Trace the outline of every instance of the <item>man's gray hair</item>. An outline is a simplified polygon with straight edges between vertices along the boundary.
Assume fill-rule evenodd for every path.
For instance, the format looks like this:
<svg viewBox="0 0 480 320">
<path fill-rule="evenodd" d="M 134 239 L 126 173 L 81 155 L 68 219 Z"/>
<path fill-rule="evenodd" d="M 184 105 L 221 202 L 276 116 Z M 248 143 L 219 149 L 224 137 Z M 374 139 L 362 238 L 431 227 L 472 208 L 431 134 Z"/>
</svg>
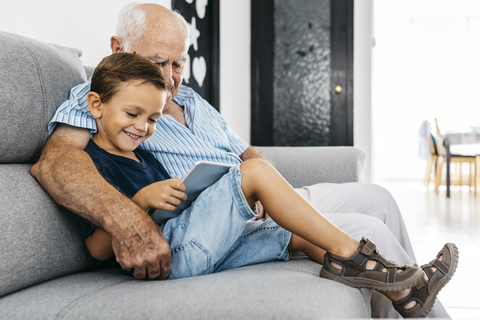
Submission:
<svg viewBox="0 0 480 320">
<path fill-rule="evenodd" d="M 146 19 L 147 13 L 141 5 L 142 4 L 135 3 L 126 5 L 120 12 L 117 25 L 116 34 L 122 41 L 121 45 L 123 52 L 130 53 L 133 45 L 137 40 L 141 39 L 145 31 Z M 179 13 L 175 11 L 172 11 L 175 16 L 177 16 L 184 26 L 187 33 L 187 46 L 189 45 L 190 37 L 190 30 L 188 24 L 183 16 Z"/>
</svg>

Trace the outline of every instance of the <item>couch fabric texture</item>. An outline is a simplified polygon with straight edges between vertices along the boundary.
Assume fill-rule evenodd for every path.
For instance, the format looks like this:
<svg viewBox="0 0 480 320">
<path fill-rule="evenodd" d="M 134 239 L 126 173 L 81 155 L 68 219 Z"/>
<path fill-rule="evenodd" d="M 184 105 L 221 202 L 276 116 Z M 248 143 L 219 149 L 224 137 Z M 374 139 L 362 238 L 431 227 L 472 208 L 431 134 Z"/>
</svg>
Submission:
<svg viewBox="0 0 480 320">
<path fill-rule="evenodd" d="M 30 167 L 36 161 L 47 138 L 47 124 L 58 106 L 66 99 L 72 87 L 86 80 L 85 68 L 80 59 L 81 51 L 38 41 L 0 31 L 0 100 L 3 116 L 0 120 L 0 130 L 4 139 L 0 145 L 0 318 L 11 319 L 145 319 L 158 318 L 201 319 L 235 319 L 240 318 L 275 319 L 370 318 L 370 291 L 355 289 L 318 277 L 321 266 L 305 258 L 295 258 L 288 262 L 274 262 L 244 267 L 212 275 L 169 281 L 139 281 L 116 270 L 102 267 L 90 257 L 76 227 L 75 215 L 57 205 L 30 174 Z M 349 147 L 288 148 L 265 147 L 261 149 L 290 183 L 296 187 L 321 182 L 342 182 L 361 181 L 365 155 L 360 150 Z"/>
</svg>

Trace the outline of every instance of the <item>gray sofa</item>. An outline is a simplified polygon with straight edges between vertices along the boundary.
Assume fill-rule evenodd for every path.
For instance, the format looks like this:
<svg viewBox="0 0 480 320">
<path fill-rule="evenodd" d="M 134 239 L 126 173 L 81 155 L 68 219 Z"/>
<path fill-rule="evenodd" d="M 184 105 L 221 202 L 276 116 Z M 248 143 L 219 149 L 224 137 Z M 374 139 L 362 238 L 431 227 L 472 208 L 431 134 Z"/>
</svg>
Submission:
<svg viewBox="0 0 480 320">
<path fill-rule="evenodd" d="M 0 31 L 0 100 L 2 116 L 0 122 L 2 140 L 0 150 L 0 319 L 7 319 L 225 319 L 299 319 L 370 318 L 370 291 L 353 289 L 318 277 L 321 266 L 304 257 L 296 257 L 287 262 L 274 262 L 244 267 L 216 274 L 171 281 L 138 281 L 115 270 L 101 266 L 89 256 L 76 228 L 75 216 L 56 204 L 29 173 L 30 167 L 36 161 L 47 138 L 46 126 L 56 109 L 68 96 L 70 88 L 86 80 L 86 72 L 79 57 L 79 51 L 37 41 Z M 297 148 L 259 147 L 291 184 L 298 187 L 319 182 L 333 182 L 340 183 L 360 180 L 364 164 L 364 154 L 357 149 L 347 147 Z"/>
</svg>

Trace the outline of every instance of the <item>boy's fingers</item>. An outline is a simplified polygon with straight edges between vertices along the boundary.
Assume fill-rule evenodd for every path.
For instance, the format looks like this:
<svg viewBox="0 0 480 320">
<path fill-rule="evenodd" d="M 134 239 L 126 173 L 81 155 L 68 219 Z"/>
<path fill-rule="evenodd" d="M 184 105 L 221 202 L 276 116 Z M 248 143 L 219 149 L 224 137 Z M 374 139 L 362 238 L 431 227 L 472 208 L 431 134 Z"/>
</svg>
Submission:
<svg viewBox="0 0 480 320">
<path fill-rule="evenodd" d="M 174 178 L 176 179 L 172 179 L 172 184 L 171 186 L 175 189 L 182 191 L 185 191 L 186 189 L 185 185 L 183 183 L 180 178 Z"/>
<path fill-rule="evenodd" d="M 187 198 L 187 197 L 186 193 L 182 192 L 183 191 L 173 190 L 172 194 L 171 195 L 176 198 L 182 200 L 186 200 Z M 179 202 L 177 205 L 180 204 Z"/>
<path fill-rule="evenodd" d="M 180 205 L 181 201 L 181 200 L 176 197 L 172 196 L 168 198 L 166 202 L 169 204 L 170 204 L 176 207 L 176 206 Z M 172 211 L 174 209 L 173 207 Z"/>
</svg>

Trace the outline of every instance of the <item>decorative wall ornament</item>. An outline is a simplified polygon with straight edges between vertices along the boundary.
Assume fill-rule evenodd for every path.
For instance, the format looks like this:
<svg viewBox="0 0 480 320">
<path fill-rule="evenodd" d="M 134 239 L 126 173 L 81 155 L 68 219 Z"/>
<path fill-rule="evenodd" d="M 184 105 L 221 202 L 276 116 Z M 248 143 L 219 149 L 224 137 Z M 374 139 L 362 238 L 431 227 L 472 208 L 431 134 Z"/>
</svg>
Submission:
<svg viewBox="0 0 480 320">
<path fill-rule="evenodd" d="M 172 9 L 178 11 L 187 21 L 190 31 L 190 45 L 188 53 L 188 60 L 184 69 L 184 84 L 192 88 L 219 111 L 219 4 L 220 0 L 172 0 Z"/>
</svg>

